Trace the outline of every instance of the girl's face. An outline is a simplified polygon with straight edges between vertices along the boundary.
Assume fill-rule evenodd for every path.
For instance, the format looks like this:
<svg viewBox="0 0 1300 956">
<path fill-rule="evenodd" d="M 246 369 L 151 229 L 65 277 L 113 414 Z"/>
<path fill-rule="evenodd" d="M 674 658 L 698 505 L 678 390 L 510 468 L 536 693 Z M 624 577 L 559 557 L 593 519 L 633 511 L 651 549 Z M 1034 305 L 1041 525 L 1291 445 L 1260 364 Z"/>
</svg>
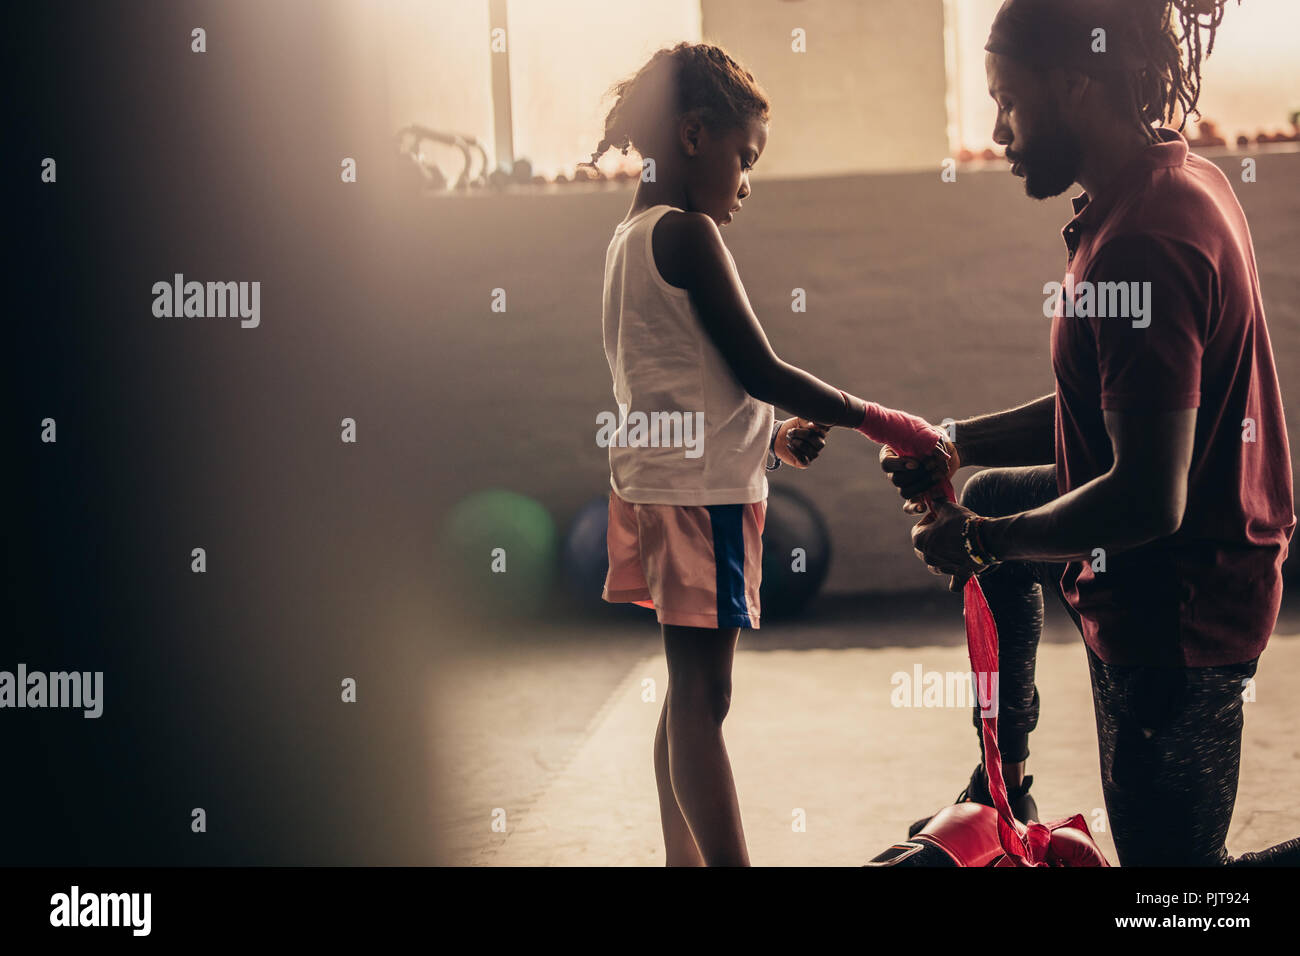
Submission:
<svg viewBox="0 0 1300 956">
<path fill-rule="evenodd" d="M 712 128 L 697 121 L 682 124 L 682 140 L 687 156 L 685 189 L 690 211 L 705 213 L 720 226 L 729 223 L 745 198 L 750 195 L 749 172 L 761 155 L 767 141 L 768 125 L 760 118 L 752 118 L 740 127 Z"/>
</svg>

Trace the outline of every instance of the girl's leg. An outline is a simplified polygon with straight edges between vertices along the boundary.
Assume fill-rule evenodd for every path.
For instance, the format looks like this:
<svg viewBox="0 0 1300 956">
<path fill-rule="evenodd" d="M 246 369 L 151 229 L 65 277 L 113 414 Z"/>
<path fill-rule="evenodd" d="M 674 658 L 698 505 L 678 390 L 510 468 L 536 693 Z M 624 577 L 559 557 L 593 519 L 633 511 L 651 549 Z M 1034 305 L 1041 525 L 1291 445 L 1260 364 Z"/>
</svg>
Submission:
<svg viewBox="0 0 1300 956">
<path fill-rule="evenodd" d="M 739 628 L 707 629 L 664 625 L 663 629 L 669 676 L 666 698 L 666 723 L 668 758 L 673 794 L 706 866 L 749 866 L 749 861 L 733 777 L 722 736 L 722 725 L 730 705 L 732 664 Z"/>
<path fill-rule="evenodd" d="M 667 734 L 668 708 L 668 698 L 666 692 L 654 743 L 654 762 L 666 854 L 666 866 L 704 866 L 704 861 L 678 804 L 671 782 L 668 739 Z"/>
</svg>

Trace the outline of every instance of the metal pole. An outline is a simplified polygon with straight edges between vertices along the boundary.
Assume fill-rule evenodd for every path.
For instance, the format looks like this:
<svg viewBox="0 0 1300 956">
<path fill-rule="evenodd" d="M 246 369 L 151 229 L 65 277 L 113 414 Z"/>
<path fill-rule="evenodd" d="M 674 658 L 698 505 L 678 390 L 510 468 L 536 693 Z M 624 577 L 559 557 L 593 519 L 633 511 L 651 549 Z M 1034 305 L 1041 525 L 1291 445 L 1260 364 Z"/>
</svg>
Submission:
<svg viewBox="0 0 1300 956">
<path fill-rule="evenodd" d="M 507 0 L 489 0 L 490 35 L 492 39 L 491 53 L 492 95 L 494 111 L 494 141 L 497 167 L 508 173 L 512 171 L 514 164 L 513 132 L 509 59 L 509 51 L 512 40 L 509 34 L 507 23 Z M 504 39 L 504 48 L 498 52 L 497 39 L 499 28 Z"/>
</svg>

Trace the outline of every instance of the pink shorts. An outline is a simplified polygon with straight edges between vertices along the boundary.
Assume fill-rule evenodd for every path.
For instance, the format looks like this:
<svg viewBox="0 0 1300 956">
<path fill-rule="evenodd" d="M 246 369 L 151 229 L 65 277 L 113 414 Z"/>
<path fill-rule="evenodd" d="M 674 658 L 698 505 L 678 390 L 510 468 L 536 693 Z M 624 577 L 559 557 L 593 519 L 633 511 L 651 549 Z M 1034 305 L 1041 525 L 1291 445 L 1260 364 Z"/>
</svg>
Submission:
<svg viewBox="0 0 1300 956">
<path fill-rule="evenodd" d="M 602 597 L 608 602 L 631 602 L 655 609 L 660 624 L 716 629 L 760 626 L 761 540 L 767 501 L 748 504 L 705 505 L 631 504 L 610 491 L 608 543 L 609 569 Z"/>
</svg>

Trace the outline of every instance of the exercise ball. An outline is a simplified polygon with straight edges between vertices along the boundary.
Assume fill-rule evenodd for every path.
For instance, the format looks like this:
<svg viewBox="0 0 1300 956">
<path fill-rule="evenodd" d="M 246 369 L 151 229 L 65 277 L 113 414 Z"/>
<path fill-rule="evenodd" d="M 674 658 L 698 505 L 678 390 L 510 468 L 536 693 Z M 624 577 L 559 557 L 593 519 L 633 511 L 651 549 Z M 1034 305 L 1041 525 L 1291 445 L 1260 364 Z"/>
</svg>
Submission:
<svg viewBox="0 0 1300 956">
<path fill-rule="evenodd" d="M 831 555 L 831 544 L 828 526 L 816 508 L 806 496 L 786 487 L 770 487 L 763 536 L 762 578 L 760 599 L 762 620 L 786 618 L 798 614 L 818 592 L 828 572 Z"/>
<path fill-rule="evenodd" d="M 557 550 L 557 535 L 551 516 L 541 504 L 523 495 L 505 490 L 488 490 L 472 494 L 457 504 L 449 513 L 440 540 L 440 565 L 455 599 L 488 616 L 522 617 L 540 613 L 551 593 Z"/>
<path fill-rule="evenodd" d="M 579 509 L 570 523 L 561 548 L 561 560 L 565 585 L 570 594 L 584 605 L 599 606 L 604 604 L 602 593 L 608 569 L 607 537 L 609 505 L 608 495 L 590 500 Z"/>
</svg>

